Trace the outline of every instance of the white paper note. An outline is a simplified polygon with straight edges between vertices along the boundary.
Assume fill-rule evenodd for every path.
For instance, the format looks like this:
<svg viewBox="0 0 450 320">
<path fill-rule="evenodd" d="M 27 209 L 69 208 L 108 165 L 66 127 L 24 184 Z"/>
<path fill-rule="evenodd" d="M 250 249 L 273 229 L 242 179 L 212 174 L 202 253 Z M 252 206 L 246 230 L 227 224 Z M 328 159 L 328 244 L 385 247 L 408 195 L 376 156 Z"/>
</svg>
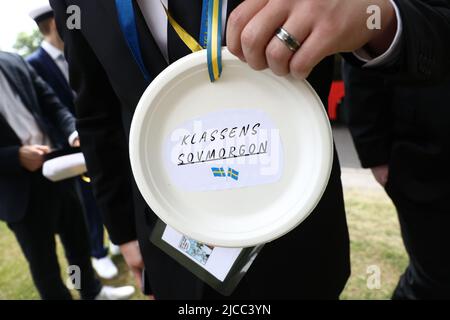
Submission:
<svg viewBox="0 0 450 320">
<path fill-rule="evenodd" d="M 162 239 L 163 240 L 201 267 L 207 271 L 220 281 L 224 281 L 240 254 L 243 248 L 232 248 L 212 247 L 188 238 L 183 235 L 172 228 L 167 226 L 163 234 Z"/>
</svg>

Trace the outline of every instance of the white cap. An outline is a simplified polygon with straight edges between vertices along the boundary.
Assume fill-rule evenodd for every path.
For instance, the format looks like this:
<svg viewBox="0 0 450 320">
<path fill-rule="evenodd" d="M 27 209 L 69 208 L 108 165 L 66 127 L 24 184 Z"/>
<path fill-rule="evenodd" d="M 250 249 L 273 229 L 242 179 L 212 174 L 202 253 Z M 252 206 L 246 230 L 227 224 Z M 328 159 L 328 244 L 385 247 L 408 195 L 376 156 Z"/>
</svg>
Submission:
<svg viewBox="0 0 450 320">
<path fill-rule="evenodd" d="M 48 0 L 41 1 L 39 5 L 35 7 L 29 12 L 29 16 L 38 23 L 48 18 L 53 16 L 53 10 L 49 4 Z"/>
</svg>

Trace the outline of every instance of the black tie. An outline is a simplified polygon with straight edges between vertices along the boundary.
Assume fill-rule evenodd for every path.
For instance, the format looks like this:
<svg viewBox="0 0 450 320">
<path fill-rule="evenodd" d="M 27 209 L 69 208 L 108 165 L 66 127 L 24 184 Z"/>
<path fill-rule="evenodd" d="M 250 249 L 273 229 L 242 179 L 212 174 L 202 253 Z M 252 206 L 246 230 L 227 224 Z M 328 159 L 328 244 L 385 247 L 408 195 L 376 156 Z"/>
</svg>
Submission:
<svg viewBox="0 0 450 320">
<path fill-rule="evenodd" d="M 198 41 L 200 30 L 201 20 L 202 4 L 203 0 L 168 0 L 168 6 L 169 10 L 174 19 L 193 37 Z M 192 52 L 179 37 L 169 22 L 168 29 L 168 53 L 170 64 L 183 57 Z"/>
</svg>

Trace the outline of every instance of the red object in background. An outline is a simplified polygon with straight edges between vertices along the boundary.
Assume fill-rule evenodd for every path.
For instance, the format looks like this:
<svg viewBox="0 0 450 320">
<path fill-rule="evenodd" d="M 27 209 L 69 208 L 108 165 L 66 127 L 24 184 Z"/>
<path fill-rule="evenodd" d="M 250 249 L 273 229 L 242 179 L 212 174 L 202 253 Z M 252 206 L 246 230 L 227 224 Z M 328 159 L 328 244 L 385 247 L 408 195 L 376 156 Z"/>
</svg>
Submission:
<svg viewBox="0 0 450 320">
<path fill-rule="evenodd" d="M 345 91 L 344 82 L 342 81 L 333 81 L 332 84 L 329 97 L 328 104 L 328 114 L 330 121 L 334 121 L 338 120 L 338 107 L 345 95 Z"/>
</svg>

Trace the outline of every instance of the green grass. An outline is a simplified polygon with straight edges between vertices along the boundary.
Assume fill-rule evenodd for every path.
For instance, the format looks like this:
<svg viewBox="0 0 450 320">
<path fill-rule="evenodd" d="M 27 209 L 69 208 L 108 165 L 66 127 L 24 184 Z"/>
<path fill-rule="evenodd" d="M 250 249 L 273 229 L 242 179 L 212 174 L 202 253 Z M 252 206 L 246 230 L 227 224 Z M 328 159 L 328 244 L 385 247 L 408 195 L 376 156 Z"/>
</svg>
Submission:
<svg viewBox="0 0 450 320">
<path fill-rule="evenodd" d="M 39 299 L 39 295 L 34 286 L 29 271 L 27 263 L 19 247 L 13 234 L 4 223 L 0 222 L 0 300 L 20 299 L 31 300 Z M 129 285 L 134 285 L 134 279 L 132 275 L 128 270 L 123 258 L 121 256 L 112 258 L 119 269 L 119 276 L 112 280 L 102 280 L 103 284 L 112 286 Z M 62 279 L 66 279 L 67 262 L 65 258 L 63 248 L 58 238 L 57 241 L 57 250 L 61 268 Z M 133 299 L 143 299 L 145 298 L 137 289 Z M 75 299 L 79 298 L 78 292 L 72 290 L 72 294 Z"/>
<path fill-rule="evenodd" d="M 394 208 L 387 196 L 377 191 L 355 190 L 346 190 L 345 194 L 348 222 L 350 231 L 352 255 L 352 275 L 341 297 L 343 299 L 389 299 L 400 275 L 406 266 L 407 258 L 401 241 L 396 213 Z M 0 223 L 0 300 L 7 299 L 40 299 L 34 287 L 29 273 L 27 264 L 13 235 L 4 223 Z M 114 259 L 120 270 L 120 276 L 111 281 L 102 281 L 106 284 L 111 285 L 134 284 L 133 277 L 128 271 L 121 256 Z M 376 265 L 381 269 L 381 288 L 371 290 L 367 288 L 367 266 Z M 58 252 L 62 269 L 64 271 L 67 265 L 61 246 L 58 240 Z M 138 293 L 132 298 L 141 299 L 145 297 Z M 79 296 L 74 292 L 74 298 Z"/>
<path fill-rule="evenodd" d="M 401 240 L 397 216 L 394 206 L 385 194 L 377 191 L 365 190 L 346 190 L 345 195 L 347 215 L 351 241 L 352 275 L 341 297 L 343 299 L 390 299 L 399 277 L 406 267 L 408 260 Z M 373 265 L 378 266 L 381 273 L 381 285 L 379 289 L 369 289 L 367 285 L 367 268 Z"/>
</svg>

